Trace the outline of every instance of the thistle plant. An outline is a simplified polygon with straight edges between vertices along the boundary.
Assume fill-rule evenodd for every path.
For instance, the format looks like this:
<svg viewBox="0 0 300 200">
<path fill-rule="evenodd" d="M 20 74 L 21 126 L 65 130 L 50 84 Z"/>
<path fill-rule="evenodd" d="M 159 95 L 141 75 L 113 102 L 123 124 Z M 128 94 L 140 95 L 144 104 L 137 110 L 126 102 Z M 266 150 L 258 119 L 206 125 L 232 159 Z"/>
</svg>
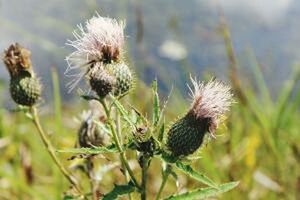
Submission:
<svg viewBox="0 0 300 200">
<path fill-rule="evenodd" d="M 41 95 L 41 86 L 38 79 L 34 75 L 30 60 L 30 52 L 17 44 L 11 46 L 5 51 L 3 60 L 11 76 L 10 92 L 12 97 L 17 104 L 22 105 L 22 109 L 32 120 L 36 126 L 46 148 L 56 164 L 75 190 L 70 190 L 65 197 L 69 199 L 116 199 L 125 194 L 128 199 L 147 199 L 148 189 L 148 170 L 154 158 L 160 161 L 162 173 L 160 188 L 157 192 L 156 199 L 199 199 L 208 198 L 230 190 L 237 186 L 239 182 L 233 182 L 222 184 L 216 183 L 205 175 L 193 169 L 190 165 L 193 161 L 190 155 L 198 153 L 204 140 L 210 137 L 216 138 L 215 132 L 233 103 L 233 97 L 230 87 L 220 81 L 213 79 L 206 83 L 191 78 L 193 88 L 189 87 L 192 99 L 191 107 L 183 116 L 177 119 L 166 128 L 164 112 L 167 104 L 161 105 L 158 93 L 157 81 L 153 81 L 152 88 L 153 106 L 151 119 L 137 109 L 134 105 L 130 105 L 126 97 L 137 82 L 131 68 L 127 63 L 124 54 L 124 32 L 125 22 L 96 15 L 83 25 L 79 25 L 74 34 L 74 40 L 70 40 L 66 43 L 76 50 L 66 58 L 68 65 L 65 75 L 71 79 L 68 85 L 70 91 L 76 88 L 81 80 L 85 80 L 88 90 L 81 98 L 89 102 L 89 111 L 84 113 L 77 134 L 76 148 L 58 149 L 53 146 L 40 123 L 36 104 Z M 194 189 L 185 193 L 178 194 L 174 191 L 173 195 L 166 197 L 162 196 L 167 180 L 171 176 L 176 178 L 178 171 L 183 173 L 208 187 Z M 108 154 L 112 154 L 116 164 L 120 168 L 125 182 L 120 185 L 115 184 L 111 191 L 102 191 L 101 186 L 102 174 L 113 168 L 110 164 L 99 166 L 99 160 Z M 77 167 L 82 169 L 84 176 L 73 171 L 69 172 L 57 157 L 57 152 L 74 154 L 71 159 L 85 159 L 84 163 Z M 84 180 L 87 176 L 91 188 L 84 187 Z M 138 168 L 132 166 L 132 162 L 137 164 Z"/>
</svg>

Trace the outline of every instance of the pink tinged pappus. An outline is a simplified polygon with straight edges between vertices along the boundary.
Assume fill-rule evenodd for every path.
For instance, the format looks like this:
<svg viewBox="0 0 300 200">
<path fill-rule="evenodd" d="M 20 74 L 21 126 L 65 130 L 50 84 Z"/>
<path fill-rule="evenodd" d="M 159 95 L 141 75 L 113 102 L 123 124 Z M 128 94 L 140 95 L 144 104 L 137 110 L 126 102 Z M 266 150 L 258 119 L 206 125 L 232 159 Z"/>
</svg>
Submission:
<svg viewBox="0 0 300 200">
<path fill-rule="evenodd" d="M 226 85 L 219 81 L 211 80 L 207 83 L 199 82 L 196 80 L 191 78 L 193 89 L 189 87 L 193 101 L 191 107 L 185 116 L 176 121 L 171 127 L 168 133 L 167 140 L 167 146 L 168 148 L 174 156 L 185 156 L 189 155 L 193 153 L 201 146 L 204 137 L 207 132 L 211 134 L 214 138 L 214 133 L 217 128 L 222 116 L 228 111 L 229 111 L 230 107 L 233 102 L 233 95 L 229 86 Z"/>
</svg>

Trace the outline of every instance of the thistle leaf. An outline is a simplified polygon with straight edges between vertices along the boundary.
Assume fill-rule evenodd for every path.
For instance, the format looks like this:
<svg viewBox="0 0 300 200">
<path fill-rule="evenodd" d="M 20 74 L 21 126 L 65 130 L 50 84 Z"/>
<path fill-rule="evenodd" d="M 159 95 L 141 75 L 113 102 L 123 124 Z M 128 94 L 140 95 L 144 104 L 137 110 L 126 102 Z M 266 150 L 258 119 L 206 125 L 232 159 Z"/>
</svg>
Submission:
<svg viewBox="0 0 300 200">
<path fill-rule="evenodd" d="M 118 111 L 119 111 L 121 115 L 124 119 L 124 120 L 128 122 L 129 125 L 135 128 L 135 125 L 133 121 L 132 121 L 129 113 L 117 99 L 111 95 L 112 100 L 113 98 L 113 103 L 116 107 Z"/>
<path fill-rule="evenodd" d="M 130 184 L 126 184 L 128 185 L 115 185 L 114 189 L 110 192 L 106 194 L 103 198 L 103 200 L 113 200 L 119 198 L 117 197 L 122 195 L 131 193 L 135 191 L 135 187 L 132 185 Z"/>
<path fill-rule="evenodd" d="M 203 174 L 200 173 L 195 171 L 189 166 L 182 163 L 178 161 L 175 164 L 178 169 L 179 169 L 188 175 L 196 180 L 213 188 L 217 188 L 218 187 L 217 184 Z"/>
<path fill-rule="evenodd" d="M 86 148 L 74 148 L 59 150 L 56 152 L 63 153 L 67 153 L 84 154 L 95 154 L 110 153 L 114 153 L 118 152 L 118 150 L 115 145 L 111 145 L 107 147 L 102 147 Z"/>
<path fill-rule="evenodd" d="M 160 113 L 159 98 L 157 90 L 158 86 L 157 85 L 157 80 L 154 80 L 152 84 L 153 100 L 153 117 L 152 122 L 153 120 L 153 124 L 155 127 L 158 123 L 160 118 Z"/>
<path fill-rule="evenodd" d="M 159 131 L 158 140 L 159 141 L 161 142 L 163 140 L 165 128 L 165 123 L 163 123 Z"/>
<path fill-rule="evenodd" d="M 185 200 L 204 199 L 218 195 L 226 192 L 236 187 L 239 183 L 240 182 L 230 182 L 221 185 L 217 188 L 210 187 L 204 188 L 199 189 L 185 193 L 178 195 L 171 196 L 164 200 Z"/>
</svg>

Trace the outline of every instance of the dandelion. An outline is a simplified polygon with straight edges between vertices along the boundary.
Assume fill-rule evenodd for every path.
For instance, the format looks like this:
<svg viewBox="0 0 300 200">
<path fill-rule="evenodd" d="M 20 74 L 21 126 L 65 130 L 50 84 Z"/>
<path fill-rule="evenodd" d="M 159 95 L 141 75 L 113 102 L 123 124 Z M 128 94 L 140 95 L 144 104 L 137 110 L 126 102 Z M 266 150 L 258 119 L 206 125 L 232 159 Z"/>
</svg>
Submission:
<svg viewBox="0 0 300 200">
<path fill-rule="evenodd" d="M 97 62 L 106 64 L 109 63 L 117 62 L 121 59 L 123 51 L 124 41 L 124 31 L 125 23 L 122 21 L 118 21 L 114 19 L 103 17 L 98 15 L 93 17 L 86 22 L 84 28 L 82 25 L 78 25 L 78 30 L 75 30 L 73 33 L 75 40 L 68 40 L 67 45 L 74 47 L 75 51 L 66 58 L 68 65 L 67 69 L 65 74 L 73 79 L 66 85 L 72 90 Z M 80 72 L 75 73 L 70 71 L 77 71 L 79 68 Z"/>
<path fill-rule="evenodd" d="M 233 95 L 231 92 L 230 87 L 226 85 L 219 81 L 211 80 L 206 84 L 191 78 L 192 83 L 194 88 L 189 87 L 193 100 L 191 108 L 185 116 L 174 123 L 170 129 L 168 135 L 167 141 L 167 145 L 170 150 L 174 156 L 185 156 L 194 153 L 201 145 L 206 132 L 209 132 L 214 138 L 214 133 L 217 128 L 221 118 L 229 109 L 233 101 L 232 99 Z"/>
</svg>

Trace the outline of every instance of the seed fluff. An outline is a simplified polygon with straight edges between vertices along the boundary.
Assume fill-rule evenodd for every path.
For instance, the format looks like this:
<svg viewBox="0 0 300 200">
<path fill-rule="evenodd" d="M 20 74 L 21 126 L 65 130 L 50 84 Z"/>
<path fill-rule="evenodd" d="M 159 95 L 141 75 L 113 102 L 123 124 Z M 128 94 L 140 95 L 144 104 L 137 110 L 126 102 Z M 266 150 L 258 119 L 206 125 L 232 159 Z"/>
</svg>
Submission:
<svg viewBox="0 0 300 200">
<path fill-rule="evenodd" d="M 196 118 L 201 119 L 210 119 L 209 132 L 213 135 L 220 121 L 221 117 L 228 111 L 230 107 L 233 102 L 233 95 L 230 87 L 226 85 L 219 81 L 212 79 L 207 83 L 196 81 L 198 80 L 191 77 L 191 81 L 193 86 L 193 90 L 189 85 L 190 94 L 193 100 L 190 112 L 192 112 Z"/>
<path fill-rule="evenodd" d="M 122 55 L 123 51 L 124 41 L 124 32 L 125 22 L 110 18 L 102 17 L 97 14 L 97 15 L 86 21 L 85 26 L 78 24 L 77 29 L 73 33 L 75 40 L 68 40 L 66 44 L 72 47 L 76 50 L 66 57 L 66 59 L 68 66 L 65 72 L 66 76 L 72 79 L 67 85 L 69 91 L 73 90 L 80 81 L 89 71 L 93 67 L 96 62 L 107 63 L 115 62 L 119 60 Z"/>
</svg>

